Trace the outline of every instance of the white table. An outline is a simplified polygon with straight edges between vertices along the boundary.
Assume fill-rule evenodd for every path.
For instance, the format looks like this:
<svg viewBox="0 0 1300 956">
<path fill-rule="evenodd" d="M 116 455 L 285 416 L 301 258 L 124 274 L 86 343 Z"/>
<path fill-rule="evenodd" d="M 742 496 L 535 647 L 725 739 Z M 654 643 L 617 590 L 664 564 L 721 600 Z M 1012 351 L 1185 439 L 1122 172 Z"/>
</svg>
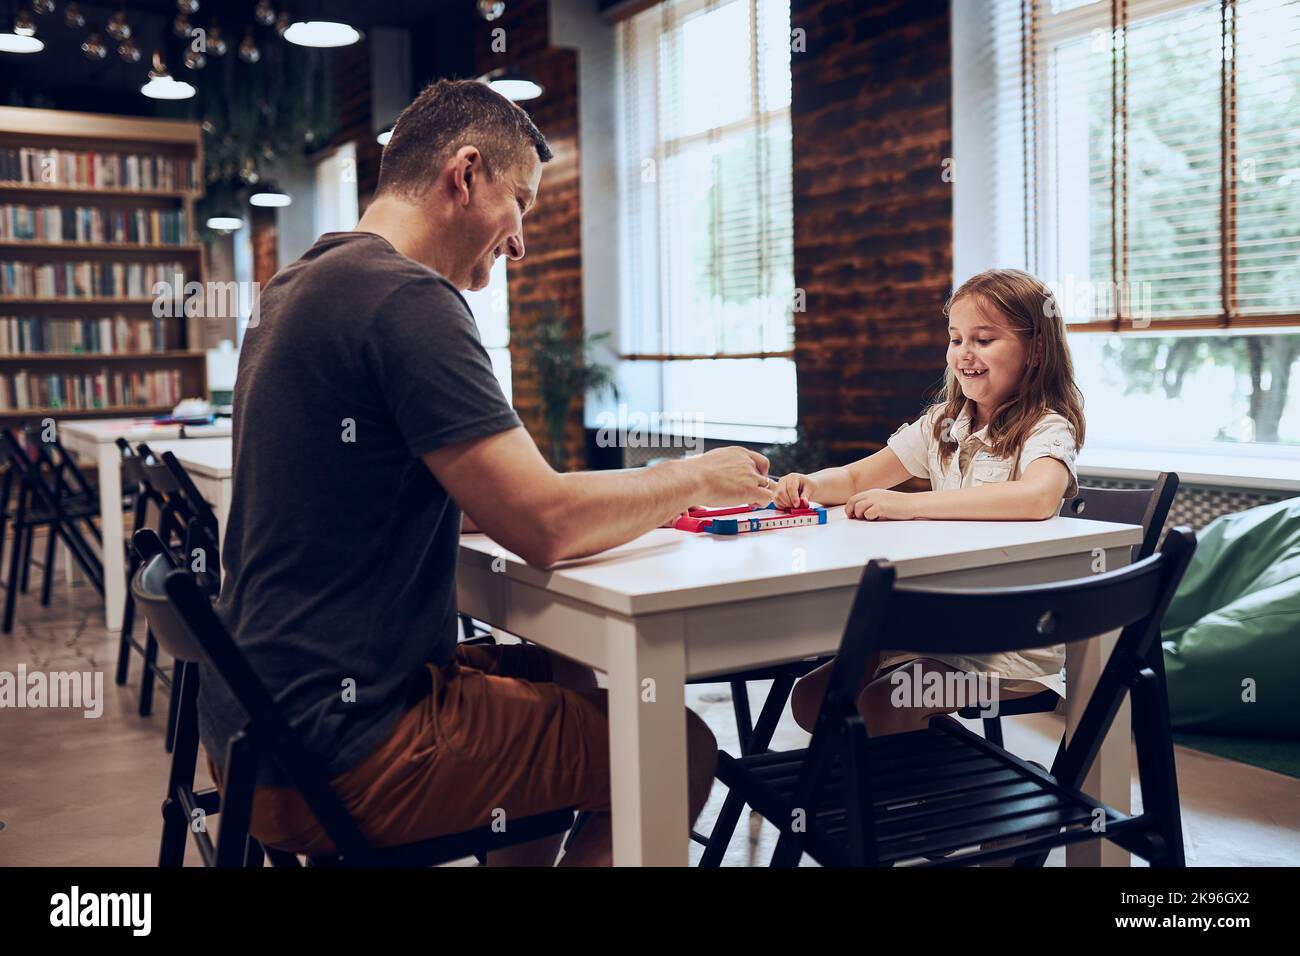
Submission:
<svg viewBox="0 0 1300 956">
<path fill-rule="evenodd" d="M 59 422 L 57 434 L 61 443 L 68 452 L 79 458 L 94 462 L 97 469 L 102 531 L 104 543 L 102 558 L 104 578 L 106 627 L 113 632 L 119 630 L 126 595 L 124 537 L 125 533 L 122 510 L 121 453 L 115 443 L 117 438 L 124 438 L 133 444 L 179 438 L 182 426 L 154 424 L 150 419 L 121 418 Z M 232 427 L 228 419 L 209 426 L 185 426 L 186 436 L 230 436 Z"/>
<path fill-rule="evenodd" d="M 229 513 L 233 483 L 233 440 L 229 437 L 215 437 L 150 443 L 150 449 L 160 456 L 167 451 L 171 451 L 190 476 L 199 492 L 213 508 L 217 517 L 219 535 L 223 540 Z"/>
<path fill-rule="evenodd" d="M 1035 583 L 1089 575 L 1102 554 L 1109 570 L 1129 563 L 1129 548 L 1141 540 L 1140 527 L 1058 517 L 1042 522 L 859 522 L 833 508 L 830 524 L 722 538 L 660 529 L 602 555 L 566 563 L 548 572 L 531 567 L 481 534 L 463 536 L 458 571 L 459 610 L 608 674 L 614 857 L 618 865 L 685 865 L 689 861 L 684 682 L 688 679 L 834 652 L 837 647 L 863 565 L 874 556 L 893 561 L 898 578 L 933 585 L 986 586 Z M 1129 706 L 1126 698 L 1085 787 L 1087 791 L 1123 813 L 1129 809 L 1130 769 Z M 1117 634 L 1072 647 L 1067 659 L 1067 733 L 1073 731 Z M 1067 851 L 1069 865 L 1128 865 L 1128 854 L 1108 843 L 1090 843 Z"/>
</svg>

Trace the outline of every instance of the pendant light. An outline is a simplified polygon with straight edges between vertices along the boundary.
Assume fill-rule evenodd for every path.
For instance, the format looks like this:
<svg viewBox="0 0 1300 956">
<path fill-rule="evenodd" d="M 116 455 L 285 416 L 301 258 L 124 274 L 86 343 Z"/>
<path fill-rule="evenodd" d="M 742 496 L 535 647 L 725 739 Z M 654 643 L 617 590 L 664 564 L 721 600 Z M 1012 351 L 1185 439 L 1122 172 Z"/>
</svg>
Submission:
<svg viewBox="0 0 1300 956">
<path fill-rule="evenodd" d="M 87 58 L 93 61 L 105 59 L 108 52 L 107 47 L 103 42 L 101 36 L 98 32 L 90 32 L 81 45 L 80 49 Z"/>
<path fill-rule="evenodd" d="M 494 75 L 490 74 L 487 79 L 490 88 L 511 100 L 517 102 L 531 100 L 539 97 L 544 93 L 544 88 L 532 78 L 524 74 L 510 70 L 504 70 Z"/>
<path fill-rule="evenodd" d="M 290 195 L 277 188 L 274 184 L 266 183 L 254 190 L 249 197 L 250 206 L 277 208 L 290 205 L 292 201 Z"/>
<path fill-rule="evenodd" d="M 153 53 L 153 68 L 149 74 L 149 80 L 141 88 L 141 93 L 149 98 L 168 100 L 186 99 L 195 96 L 196 88 L 188 82 L 176 80 L 168 74 L 160 50 Z"/>
<path fill-rule="evenodd" d="M 105 32 L 113 39 L 121 43 L 132 36 L 132 29 L 126 18 L 124 7 L 119 4 L 119 10 L 113 14 L 106 25 Z"/>
<path fill-rule="evenodd" d="M 28 11 L 24 8 L 20 10 L 12 22 L 12 26 L 9 32 L 0 33 L 0 52 L 6 52 L 22 54 L 33 54 L 42 51 L 45 45 L 43 41 L 35 36 L 36 29 Z"/>
<path fill-rule="evenodd" d="M 244 220 L 240 217 L 232 215 L 218 215 L 207 219 L 206 224 L 209 229 L 226 234 L 240 229 L 245 225 Z"/>
<path fill-rule="evenodd" d="M 347 23 L 329 19 L 323 15 L 316 18 L 302 17 L 294 17 L 292 22 L 283 32 L 284 39 L 297 45 L 310 47 L 327 48 L 346 46 L 358 42 L 362 35 L 359 31 Z M 319 13 L 321 5 L 317 3 L 316 8 Z"/>
</svg>

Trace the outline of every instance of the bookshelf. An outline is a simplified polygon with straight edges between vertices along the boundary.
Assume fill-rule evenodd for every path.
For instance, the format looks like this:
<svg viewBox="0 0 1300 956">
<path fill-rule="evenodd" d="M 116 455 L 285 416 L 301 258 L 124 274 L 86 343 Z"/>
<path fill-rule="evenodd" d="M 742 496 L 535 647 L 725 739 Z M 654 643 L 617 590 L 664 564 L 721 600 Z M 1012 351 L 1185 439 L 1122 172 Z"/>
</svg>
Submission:
<svg viewBox="0 0 1300 956">
<path fill-rule="evenodd" d="M 196 235 L 195 204 L 202 194 L 203 162 L 201 127 L 188 122 L 0 106 L 0 427 L 49 416 L 67 419 L 164 414 L 183 397 L 207 396 L 203 317 L 153 313 L 152 281 L 179 274 L 185 282 L 206 282 L 206 252 Z"/>
</svg>

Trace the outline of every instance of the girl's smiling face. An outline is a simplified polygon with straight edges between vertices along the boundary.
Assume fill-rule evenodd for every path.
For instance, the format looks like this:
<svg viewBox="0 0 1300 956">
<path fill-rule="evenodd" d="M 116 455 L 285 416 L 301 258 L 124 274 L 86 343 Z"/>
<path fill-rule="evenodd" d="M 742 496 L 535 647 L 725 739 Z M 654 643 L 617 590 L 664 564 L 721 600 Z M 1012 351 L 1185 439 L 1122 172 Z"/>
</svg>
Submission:
<svg viewBox="0 0 1300 956">
<path fill-rule="evenodd" d="M 947 361 L 966 398 L 976 403 L 982 416 L 988 415 L 1016 393 L 1023 379 L 1028 359 L 1028 348 L 1022 337 L 1011 329 L 1000 315 L 971 295 L 952 303 L 949 319 L 949 343 Z"/>
</svg>

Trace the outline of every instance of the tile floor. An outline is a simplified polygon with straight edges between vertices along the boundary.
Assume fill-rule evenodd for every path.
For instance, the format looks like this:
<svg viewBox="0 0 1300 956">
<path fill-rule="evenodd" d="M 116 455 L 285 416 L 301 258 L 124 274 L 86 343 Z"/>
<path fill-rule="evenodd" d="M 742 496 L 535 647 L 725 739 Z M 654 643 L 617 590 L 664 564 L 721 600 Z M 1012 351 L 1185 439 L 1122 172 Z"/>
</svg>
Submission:
<svg viewBox="0 0 1300 956">
<path fill-rule="evenodd" d="M 135 712 L 141 668 L 137 655 L 126 687 L 113 684 L 117 640 L 104 628 L 98 597 L 85 583 L 67 584 L 60 568 L 49 609 L 39 604 L 39 569 L 33 569 L 31 593 L 19 598 L 14 632 L 0 637 L 0 671 L 15 672 L 20 662 L 30 670 L 90 670 L 104 673 L 105 702 L 102 717 L 86 720 L 79 711 L 0 709 L 0 865 L 152 865 L 156 862 L 160 803 L 169 761 L 163 747 L 167 695 L 159 691 L 153 715 L 143 719 Z M 1300 780 L 1179 747 L 1177 755 L 1188 863 L 1203 866 L 1300 865 Z M 1005 721 L 1007 746 L 1022 756 L 1049 764 L 1062 728 L 1061 717 L 1042 715 Z M 733 712 L 726 684 L 688 687 L 688 704 L 707 720 L 723 749 L 737 752 Z M 743 817 L 724 861 L 729 866 L 764 866 L 775 844 L 775 830 L 765 823 L 753 833 Z M 786 714 L 773 746 L 800 747 L 807 739 Z M 717 784 L 697 829 L 707 833 L 726 793 Z M 751 686 L 752 710 L 757 713 L 766 694 L 766 685 Z M 1047 865 L 1064 865 L 1064 852 L 1057 850 Z M 692 843 L 692 863 L 702 850 Z"/>
</svg>

